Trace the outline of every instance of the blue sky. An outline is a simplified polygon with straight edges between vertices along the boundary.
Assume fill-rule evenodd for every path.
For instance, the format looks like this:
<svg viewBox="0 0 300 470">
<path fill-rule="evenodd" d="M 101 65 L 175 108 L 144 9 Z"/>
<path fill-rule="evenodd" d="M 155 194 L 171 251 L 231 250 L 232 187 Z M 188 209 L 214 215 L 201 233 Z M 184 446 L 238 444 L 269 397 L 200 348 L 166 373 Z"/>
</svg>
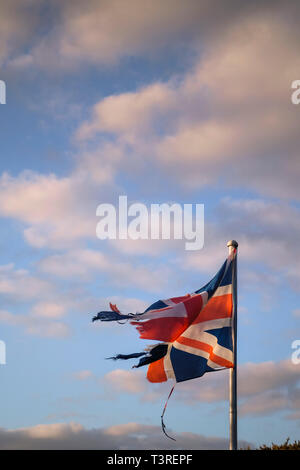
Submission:
<svg viewBox="0 0 300 470">
<path fill-rule="evenodd" d="M 300 209 L 299 204 L 299 107 L 291 103 L 291 83 L 300 77 L 297 16 L 300 8 L 293 2 L 252 2 L 227 1 L 226 10 L 213 1 L 127 1 L 45 2 L 38 0 L 23 2 L 13 1 L 1 7 L 0 30 L 0 79 L 6 81 L 6 105 L 0 105 L 1 132 L 0 195 L 1 260 L 0 267 L 0 339 L 6 343 L 7 363 L 0 366 L 1 382 L 0 431 L 3 448 L 67 448 L 85 447 L 108 448 L 172 448 L 173 442 L 162 439 L 159 416 L 171 384 L 154 385 L 145 381 L 146 370 L 131 370 L 131 364 L 106 361 L 104 357 L 141 350 L 145 345 L 131 325 L 91 324 L 92 316 L 112 301 L 123 311 L 139 311 L 156 300 L 192 292 L 208 282 L 227 257 L 227 240 L 236 239 L 239 243 L 238 287 L 239 433 L 240 444 L 256 445 L 299 438 L 299 364 L 292 363 L 292 342 L 300 337 L 299 266 Z M 205 239 L 202 251 L 185 251 L 184 241 L 140 240 L 99 240 L 96 236 L 96 207 L 103 202 L 117 204 L 119 195 L 127 195 L 129 203 L 138 201 L 146 204 L 169 202 L 205 204 Z M 167 410 L 167 423 L 180 448 L 226 448 L 228 436 L 228 370 L 178 385 Z"/>
</svg>

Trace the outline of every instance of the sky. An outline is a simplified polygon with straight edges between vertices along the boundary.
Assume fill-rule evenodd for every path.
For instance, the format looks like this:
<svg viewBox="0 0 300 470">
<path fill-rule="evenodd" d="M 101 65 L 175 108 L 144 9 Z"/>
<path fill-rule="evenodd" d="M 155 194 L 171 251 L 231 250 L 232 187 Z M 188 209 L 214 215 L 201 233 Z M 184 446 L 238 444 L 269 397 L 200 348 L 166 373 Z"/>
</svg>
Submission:
<svg viewBox="0 0 300 470">
<path fill-rule="evenodd" d="M 152 384 L 146 381 L 146 369 L 131 369 L 132 363 L 107 361 L 107 357 L 141 350 L 148 344 L 131 325 L 91 323 L 92 316 L 112 302 L 123 312 L 140 312 L 156 300 L 194 292 L 209 281 L 227 258 L 227 240 L 238 240 L 238 432 L 240 448 L 299 439 L 300 409 L 300 364 L 292 343 L 300 339 L 300 177 L 299 132 L 300 106 L 291 103 L 292 82 L 300 78 L 299 33 L 299 2 L 178 0 L 91 0 L 81 1 L 0 0 L 0 78 L 6 85 L 6 104 L 0 104 L 0 248 L 0 339 L 6 347 L 6 364 L 1 364 L 0 447 L 4 449 L 92 448 L 97 449 L 222 449 L 228 448 L 228 370 L 177 384 L 166 414 L 166 425 L 176 443 L 161 435 L 160 414 L 172 383 Z M 184 240 L 99 240 L 96 235 L 98 204 L 109 203 L 118 207 L 119 195 L 126 195 L 130 204 L 204 204 L 204 248 L 194 251 L 186 251 Z"/>
</svg>

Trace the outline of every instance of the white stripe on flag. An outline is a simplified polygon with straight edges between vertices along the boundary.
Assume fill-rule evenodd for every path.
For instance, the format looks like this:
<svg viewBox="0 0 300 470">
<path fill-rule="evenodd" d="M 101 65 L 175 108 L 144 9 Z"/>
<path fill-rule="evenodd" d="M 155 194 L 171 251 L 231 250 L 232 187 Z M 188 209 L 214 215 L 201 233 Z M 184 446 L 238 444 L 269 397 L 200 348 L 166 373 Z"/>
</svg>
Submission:
<svg viewBox="0 0 300 470">
<path fill-rule="evenodd" d="M 193 339 L 197 341 L 201 342 L 210 346 L 213 348 L 213 353 L 218 356 L 231 362 L 233 361 L 233 354 L 231 350 L 222 346 L 218 344 L 216 336 L 213 335 L 206 332 L 202 332 L 196 338 L 192 336 L 186 334 L 187 330 L 181 337 L 189 339 Z M 203 352 L 199 344 L 199 348 L 192 346 L 187 346 L 176 341 L 172 344 L 177 348 L 196 355 L 203 355 Z M 206 353 L 208 358 L 210 353 Z M 188 349 L 183 348 L 189 348 Z"/>
<path fill-rule="evenodd" d="M 223 318 L 205 321 L 190 325 L 185 331 L 184 336 L 189 338 L 198 339 L 198 337 L 201 332 L 226 327 L 230 327 L 232 322 L 232 318 L 226 317 L 227 318 Z"/>
<path fill-rule="evenodd" d="M 209 359 L 207 360 L 207 364 L 210 368 L 215 369 L 219 369 L 223 367 L 221 366 L 218 364 L 217 364 Z"/>
<path fill-rule="evenodd" d="M 183 303 L 178 303 L 180 304 L 177 304 L 173 307 L 166 307 L 165 309 L 157 310 L 153 310 L 149 311 L 142 315 L 138 318 L 137 319 L 141 321 L 145 320 L 149 320 L 162 318 L 175 317 L 186 317 L 187 313 Z"/>
<path fill-rule="evenodd" d="M 230 294 L 232 293 L 232 284 L 228 284 L 228 285 L 218 287 L 212 297 L 215 297 Z"/>
<path fill-rule="evenodd" d="M 161 318 L 180 317 L 187 317 L 187 313 L 185 308 L 184 301 L 179 303 L 172 306 L 166 307 L 162 309 L 155 310 L 151 310 L 141 315 L 134 319 L 139 321 L 157 319 Z M 194 294 L 202 297 L 202 309 L 207 301 L 207 292 L 203 292 L 200 294 Z"/>
<path fill-rule="evenodd" d="M 175 375 L 174 371 L 170 357 L 170 352 L 172 347 L 172 343 L 169 343 L 167 353 L 164 358 L 164 369 L 168 379 L 175 379 Z"/>
</svg>

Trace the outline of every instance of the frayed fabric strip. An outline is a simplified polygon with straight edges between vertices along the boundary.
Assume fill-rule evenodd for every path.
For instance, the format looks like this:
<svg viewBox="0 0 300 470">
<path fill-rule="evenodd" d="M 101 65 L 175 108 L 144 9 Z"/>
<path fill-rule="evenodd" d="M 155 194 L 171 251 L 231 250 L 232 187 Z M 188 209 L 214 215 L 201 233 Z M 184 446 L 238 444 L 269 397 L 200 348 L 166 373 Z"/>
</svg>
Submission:
<svg viewBox="0 0 300 470">
<path fill-rule="evenodd" d="M 166 427 L 163 419 L 164 417 L 165 412 L 167 407 L 168 402 L 174 390 L 176 383 L 172 388 L 169 394 L 165 404 L 163 410 L 161 417 L 161 424 L 163 433 L 170 439 L 174 441 L 176 441 L 176 439 L 168 435 L 166 431 Z"/>
</svg>

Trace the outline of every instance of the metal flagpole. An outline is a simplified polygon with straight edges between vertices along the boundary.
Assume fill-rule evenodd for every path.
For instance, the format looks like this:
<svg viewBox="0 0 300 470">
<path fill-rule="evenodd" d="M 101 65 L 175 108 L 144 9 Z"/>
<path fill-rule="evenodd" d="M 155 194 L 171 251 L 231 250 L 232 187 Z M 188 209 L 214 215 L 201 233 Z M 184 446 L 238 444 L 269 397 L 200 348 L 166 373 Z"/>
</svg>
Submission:
<svg viewBox="0 0 300 470">
<path fill-rule="evenodd" d="M 233 298 L 232 327 L 233 355 L 233 361 L 234 367 L 230 368 L 229 375 L 229 408 L 230 430 L 230 437 L 229 450 L 237 450 L 237 251 L 238 243 L 234 240 L 232 240 L 227 243 L 229 250 L 229 254 L 235 249 L 235 255 L 233 258 L 233 270 L 232 274 L 233 278 L 233 290 L 232 294 Z"/>
</svg>

